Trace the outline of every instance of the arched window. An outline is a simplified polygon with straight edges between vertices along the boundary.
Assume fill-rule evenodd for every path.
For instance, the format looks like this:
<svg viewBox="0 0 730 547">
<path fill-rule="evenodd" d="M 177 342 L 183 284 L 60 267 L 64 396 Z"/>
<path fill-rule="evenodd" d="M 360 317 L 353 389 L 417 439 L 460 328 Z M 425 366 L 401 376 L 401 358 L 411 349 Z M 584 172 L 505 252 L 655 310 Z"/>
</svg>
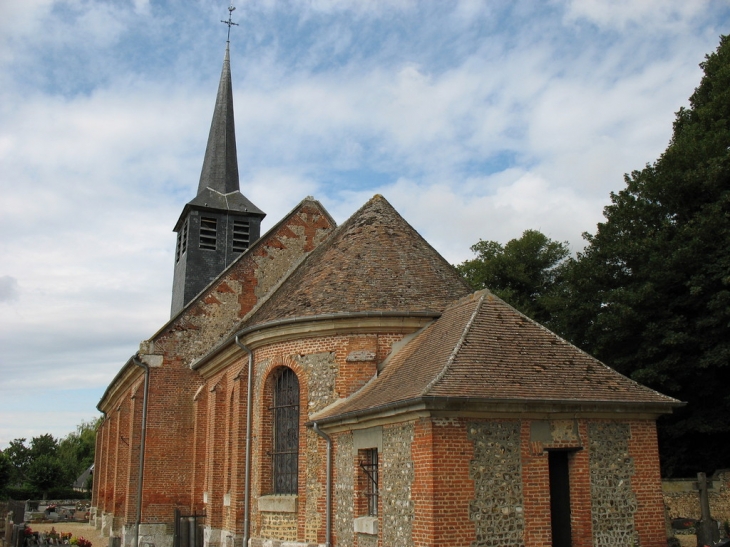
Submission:
<svg viewBox="0 0 730 547">
<path fill-rule="evenodd" d="M 273 485 L 275 494 L 296 494 L 298 483 L 299 410 L 299 384 L 295 373 L 289 368 L 284 367 L 276 375 L 274 379 L 273 402 L 273 474 Z"/>
</svg>

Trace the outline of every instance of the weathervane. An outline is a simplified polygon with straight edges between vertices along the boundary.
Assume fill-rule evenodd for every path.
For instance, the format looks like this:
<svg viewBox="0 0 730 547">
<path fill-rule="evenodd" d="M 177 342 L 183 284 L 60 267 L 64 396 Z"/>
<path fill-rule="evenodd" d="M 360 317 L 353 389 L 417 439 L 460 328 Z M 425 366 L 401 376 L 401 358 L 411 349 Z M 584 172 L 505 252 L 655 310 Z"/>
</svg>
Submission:
<svg viewBox="0 0 730 547">
<path fill-rule="evenodd" d="M 228 26 L 228 34 L 227 41 L 230 42 L 230 34 L 231 26 L 239 26 L 238 24 L 232 21 L 232 12 L 236 9 L 233 5 L 231 2 L 231 4 L 228 8 L 229 13 L 229 17 L 227 21 L 223 20 L 220 21 Z"/>
</svg>

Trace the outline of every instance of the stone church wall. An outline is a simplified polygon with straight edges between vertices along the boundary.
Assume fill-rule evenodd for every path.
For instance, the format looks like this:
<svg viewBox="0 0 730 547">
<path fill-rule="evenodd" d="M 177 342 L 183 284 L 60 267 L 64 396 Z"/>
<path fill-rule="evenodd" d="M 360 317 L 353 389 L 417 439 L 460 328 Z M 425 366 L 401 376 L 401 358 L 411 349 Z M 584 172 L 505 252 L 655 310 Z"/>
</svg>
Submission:
<svg viewBox="0 0 730 547">
<path fill-rule="evenodd" d="M 304 425 L 318 411 L 358 389 L 375 374 L 378 359 L 389 353 L 393 343 L 404 338 L 400 333 L 323 336 L 276 343 L 255 350 L 255 366 L 253 416 L 254 451 L 252 469 L 252 525 L 251 536 L 257 544 L 261 538 L 303 543 L 323 543 L 325 515 L 325 477 L 326 443 L 316 433 Z M 267 409 L 271 406 L 270 387 L 267 383 L 276 369 L 283 366 L 291 368 L 298 377 L 300 388 L 299 491 L 294 512 L 276 512 L 267 507 L 263 511 L 258 501 L 271 493 L 270 459 L 271 419 Z M 336 473 L 343 473 L 337 463 L 348 452 L 351 468 L 355 457 L 347 447 L 345 438 L 338 434 L 336 439 L 335 464 Z M 333 495 L 336 501 L 339 492 L 349 484 L 347 477 L 352 475 L 352 468 L 347 473 L 339 475 Z M 335 520 L 333 533 L 338 537 L 338 546 L 343 540 L 339 535 L 349 533 L 338 528 Z M 349 534 L 354 539 L 350 517 Z"/>
</svg>

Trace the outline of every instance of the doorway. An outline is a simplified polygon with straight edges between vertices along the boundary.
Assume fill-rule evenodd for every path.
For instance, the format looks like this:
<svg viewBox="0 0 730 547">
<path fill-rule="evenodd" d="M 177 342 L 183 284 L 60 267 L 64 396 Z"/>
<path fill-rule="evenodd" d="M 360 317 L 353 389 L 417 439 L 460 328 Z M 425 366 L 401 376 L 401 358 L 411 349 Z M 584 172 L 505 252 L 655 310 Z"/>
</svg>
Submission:
<svg viewBox="0 0 730 547">
<path fill-rule="evenodd" d="M 571 547 L 572 540 L 571 535 L 569 464 L 570 451 L 548 451 L 550 494 L 552 541 L 552 547 Z"/>
</svg>

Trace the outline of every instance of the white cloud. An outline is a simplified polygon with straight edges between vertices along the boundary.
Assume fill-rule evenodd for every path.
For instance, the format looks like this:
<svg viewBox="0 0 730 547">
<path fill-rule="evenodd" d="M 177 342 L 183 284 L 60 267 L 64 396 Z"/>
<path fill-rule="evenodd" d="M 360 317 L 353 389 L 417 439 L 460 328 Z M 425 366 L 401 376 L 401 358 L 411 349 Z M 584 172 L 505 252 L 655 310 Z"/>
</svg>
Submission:
<svg viewBox="0 0 730 547">
<path fill-rule="evenodd" d="M 654 29 L 658 27 L 681 28 L 698 15 L 703 14 L 711 2 L 707 0 L 639 0 L 569 0 L 567 8 L 566 19 L 570 21 L 584 19 L 593 23 L 602 28 L 625 30 L 630 26 L 639 27 L 645 32 L 649 29 Z"/>
<path fill-rule="evenodd" d="M 0 304 L 8 302 L 12 302 L 18 300 L 19 294 L 17 279 L 16 278 L 6 275 L 4 276 L 0 276 Z"/>
</svg>

